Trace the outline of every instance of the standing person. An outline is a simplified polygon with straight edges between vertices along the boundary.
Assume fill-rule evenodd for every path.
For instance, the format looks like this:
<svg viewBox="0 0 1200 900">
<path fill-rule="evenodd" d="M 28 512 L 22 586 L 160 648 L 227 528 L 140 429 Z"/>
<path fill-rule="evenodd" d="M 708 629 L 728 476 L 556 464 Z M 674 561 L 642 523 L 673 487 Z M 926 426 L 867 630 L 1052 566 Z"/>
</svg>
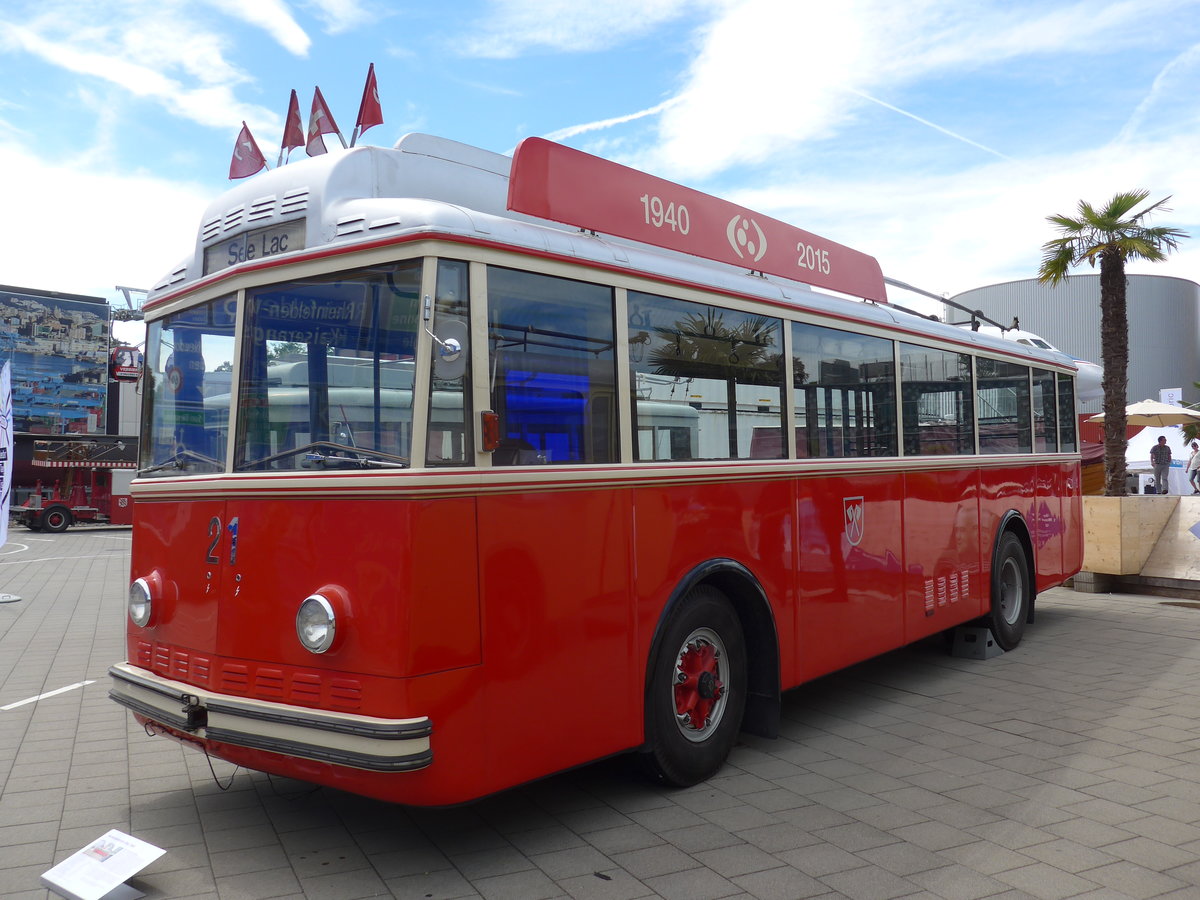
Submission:
<svg viewBox="0 0 1200 900">
<path fill-rule="evenodd" d="M 1188 461 L 1186 471 L 1189 484 L 1191 485 L 1193 494 L 1200 494 L 1200 443 L 1193 441 L 1191 444 L 1191 454 Z"/>
<path fill-rule="evenodd" d="M 1167 494 L 1169 489 L 1168 479 L 1171 456 L 1171 450 L 1167 443 L 1167 436 L 1159 436 L 1157 444 L 1150 451 L 1150 460 L 1153 470 L 1155 482 L 1156 492 L 1160 494 Z"/>
</svg>

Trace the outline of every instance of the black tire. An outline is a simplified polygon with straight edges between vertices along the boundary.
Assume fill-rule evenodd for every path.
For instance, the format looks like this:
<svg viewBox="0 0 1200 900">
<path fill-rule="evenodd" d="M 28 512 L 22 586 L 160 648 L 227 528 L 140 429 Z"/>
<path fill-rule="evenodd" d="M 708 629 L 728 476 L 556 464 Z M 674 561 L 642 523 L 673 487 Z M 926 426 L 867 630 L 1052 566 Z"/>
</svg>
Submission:
<svg viewBox="0 0 1200 900">
<path fill-rule="evenodd" d="M 42 522 L 42 528 L 45 532 L 60 533 L 66 530 L 72 522 L 72 517 L 69 509 L 63 506 L 51 506 L 44 510 L 41 518 Z"/>
<path fill-rule="evenodd" d="M 991 579 L 991 612 L 989 616 L 989 624 L 998 645 L 1005 651 L 1015 648 L 1020 642 L 1024 633 L 1032 599 L 1032 581 L 1029 561 L 1022 542 L 1011 532 L 1005 532 L 999 539 L 995 555 Z"/>
<path fill-rule="evenodd" d="M 696 784 L 718 772 L 736 741 L 745 707 L 747 682 L 745 641 L 740 621 L 725 595 L 711 586 L 703 585 L 694 588 L 671 612 L 663 627 L 662 638 L 648 673 L 646 704 L 646 749 L 643 757 L 654 777 L 663 782 L 680 787 Z"/>
</svg>

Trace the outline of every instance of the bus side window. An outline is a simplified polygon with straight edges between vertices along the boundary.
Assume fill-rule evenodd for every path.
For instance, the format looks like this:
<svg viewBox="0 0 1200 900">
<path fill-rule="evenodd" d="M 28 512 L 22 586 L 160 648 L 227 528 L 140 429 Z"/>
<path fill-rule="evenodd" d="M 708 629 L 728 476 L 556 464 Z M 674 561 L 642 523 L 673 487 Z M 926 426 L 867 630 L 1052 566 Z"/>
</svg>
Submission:
<svg viewBox="0 0 1200 900">
<path fill-rule="evenodd" d="M 489 368 L 491 405 L 499 416 L 501 447 L 492 456 L 493 466 L 614 462 L 619 458 L 615 409 L 615 345 L 612 289 L 604 286 L 493 266 L 488 269 Z"/>
<path fill-rule="evenodd" d="M 630 374 L 637 429 L 634 451 L 637 460 L 780 458 L 784 456 L 782 397 L 783 376 L 782 323 L 779 319 L 660 296 L 629 291 Z"/>
<path fill-rule="evenodd" d="M 1034 419 L 1034 448 L 1036 452 L 1054 452 L 1058 450 L 1058 435 L 1057 408 L 1055 394 L 1055 373 L 1044 370 L 1034 369 L 1032 373 L 1032 408 Z"/>
<path fill-rule="evenodd" d="M 799 458 L 878 456 L 897 456 L 896 399 L 895 369 L 892 340 L 803 323 L 793 323 L 793 379 L 795 402 L 797 454 Z"/>
<path fill-rule="evenodd" d="M 1065 374 L 1058 374 L 1059 432 L 1060 448 L 1061 452 L 1075 452 L 1079 449 L 1076 434 L 1077 419 L 1074 388 L 1075 384 L 1073 376 Z"/>
<path fill-rule="evenodd" d="M 979 451 L 984 454 L 1033 452 L 1030 412 L 1031 406 L 1030 367 L 980 356 L 976 361 L 979 428 Z"/>
<path fill-rule="evenodd" d="M 471 425 L 469 346 L 469 296 L 468 265 L 463 261 L 439 260 L 433 320 L 433 332 L 441 337 L 452 336 L 458 340 L 462 349 L 454 366 L 438 366 L 440 348 L 436 345 L 432 348 L 433 358 L 426 450 L 426 463 L 431 466 L 461 466 L 473 461 Z"/>
<path fill-rule="evenodd" d="M 900 346 L 900 375 L 903 417 L 904 451 L 906 455 L 958 455 L 975 453 L 971 356 L 902 342 Z"/>
</svg>

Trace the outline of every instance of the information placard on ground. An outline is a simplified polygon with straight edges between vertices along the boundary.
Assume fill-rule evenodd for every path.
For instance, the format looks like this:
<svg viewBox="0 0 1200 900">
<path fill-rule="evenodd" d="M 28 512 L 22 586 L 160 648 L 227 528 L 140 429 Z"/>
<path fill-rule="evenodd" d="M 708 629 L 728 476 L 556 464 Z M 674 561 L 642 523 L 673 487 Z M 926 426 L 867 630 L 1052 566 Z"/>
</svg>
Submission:
<svg viewBox="0 0 1200 900">
<path fill-rule="evenodd" d="M 162 849 L 115 829 L 109 831 L 46 872 L 40 878 L 42 884 L 51 891 L 70 900 L 134 900 L 144 894 L 123 883 L 166 852 Z"/>
</svg>

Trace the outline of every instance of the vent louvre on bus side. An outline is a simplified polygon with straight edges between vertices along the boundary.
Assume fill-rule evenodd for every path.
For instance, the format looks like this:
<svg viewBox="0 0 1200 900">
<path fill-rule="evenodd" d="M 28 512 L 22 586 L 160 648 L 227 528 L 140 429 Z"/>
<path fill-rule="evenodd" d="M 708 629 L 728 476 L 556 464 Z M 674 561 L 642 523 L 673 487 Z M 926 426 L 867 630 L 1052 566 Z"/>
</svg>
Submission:
<svg viewBox="0 0 1200 900">
<path fill-rule="evenodd" d="M 330 696 L 329 703 L 330 707 L 351 711 L 360 709 L 361 703 L 361 683 L 355 680 L 341 679 L 333 679 L 330 683 Z"/>
<path fill-rule="evenodd" d="M 249 222 L 255 222 L 274 217 L 275 212 L 276 196 L 272 195 L 254 200 L 250 202 L 247 218 Z"/>
<path fill-rule="evenodd" d="M 291 693 L 288 699 L 292 702 L 312 706 L 319 705 L 321 698 L 321 680 L 319 676 L 311 674 L 294 673 L 292 677 Z"/>
<path fill-rule="evenodd" d="M 265 699 L 277 700 L 283 698 L 284 692 L 283 686 L 284 682 L 283 671 L 276 669 L 260 668 L 255 672 L 254 689 L 254 696 Z"/>
<path fill-rule="evenodd" d="M 281 198 L 276 195 L 269 195 L 257 198 L 244 205 L 227 210 L 223 215 L 203 222 L 201 228 L 201 244 L 209 244 L 219 240 L 224 233 L 240 230 L 248 224 L 259 223 L 277 218 L 284 218 L 301 214 L 307 211 L 310 192 L 306 186 L 288 191 Z"/>
<path fill-rule="evenodd" d="M 279 211 L 281 215 L 290 215 L 306 211 L 309 197 L 309 189 L 305 187 L 291 190 L 285 193 L 281 202 Z"/>
<path fill-rule="evenodd" d="M 222 670 L 220 689 L 226 692 L 244 695 L 249 683 L 249 674 L 246 665 L 226 664 Z"/>
<path fill-rule="evenodd" d="M 220 233 L 222 219 L 218 217 L 203 223 L 201 229 L 201 239 L 202 243 L 206 243 L 216 239 Z"/>
</svg>

